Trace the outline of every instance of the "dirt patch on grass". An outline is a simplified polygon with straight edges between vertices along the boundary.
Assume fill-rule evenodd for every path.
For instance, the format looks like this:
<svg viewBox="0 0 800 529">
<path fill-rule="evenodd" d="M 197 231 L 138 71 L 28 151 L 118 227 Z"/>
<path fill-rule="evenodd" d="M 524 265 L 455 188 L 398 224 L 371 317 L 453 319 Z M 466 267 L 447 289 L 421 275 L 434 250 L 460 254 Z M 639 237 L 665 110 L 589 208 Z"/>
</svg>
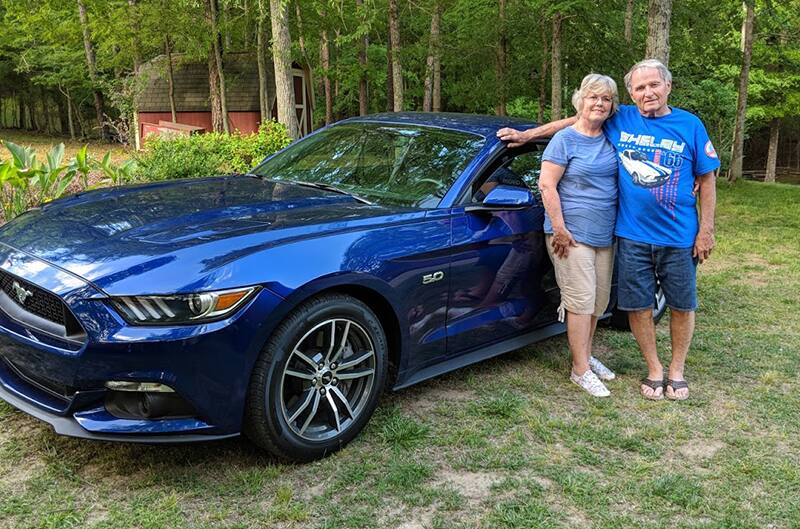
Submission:
<svg viewBox="0 0 800 529">
<path fill-rule="evenodd" d="M 408 510 L 401 507 L 392 507 L 381 518 L 380 527 L 391 527 L 397 529 L 424 529 L 430 527 L 436 510 L 432 507 Z"/>
<path fill-rule="evenodd" d="M 678 452 L 689 459 L 702 461 L 710 459 L 720 450 L 725 447 L 725 444 L 719 441 L 706 439 L 695 439 L 678 447 Z"/>
<path fill-rule="evenodd" d="M 430 527 L 434 514 L 434 508 L 428 508 L 421 510 L 414 510 L 409 513 L 404 515 L 406 519 L 396 526 L 399 529 L 422 529 Z"/>
<path fill-rule="evenodd" d="M 473 392 L 465 389 L 443 386 L 433 383 L 414 389 L 406 390 L 406 394 L 402 395 L 398 401 L 400 408 L 407 413 L 419 417 L 424 417 L 429 415 L 441 406 L 465 404 L 472 401 L 476 398 Z"/>
<path fill-rule="evenodd" d="M 0 482 L 5 489 L 12 490 L 17 489 L 45 468 L 45 466 L 40 459 L 31 458 L 27 458 L 17 463 L 8 466 L 2 473 L 2 477 L 0 477 Z"/>
<path fill-rule="evenodd" d="M 487 472 L 469 472 L 446 470 L 439 474 L 439 483 L 451 486 L 463 497 L 470 503 L 479 503 L 490 496 L 492 486 L 500 482 L 502 478 L 497 473 Z"/>
</svg>

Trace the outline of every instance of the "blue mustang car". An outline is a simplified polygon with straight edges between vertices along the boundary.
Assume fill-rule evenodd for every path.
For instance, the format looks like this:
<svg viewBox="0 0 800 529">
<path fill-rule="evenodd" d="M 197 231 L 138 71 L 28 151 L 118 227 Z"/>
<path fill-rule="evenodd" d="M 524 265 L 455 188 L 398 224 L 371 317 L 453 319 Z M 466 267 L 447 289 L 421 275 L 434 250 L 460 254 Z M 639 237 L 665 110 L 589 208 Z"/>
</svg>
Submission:
<svg viewBox="0 0 800 529">
<path fill-rule="evenodd" d="M 565 331 L 555 312 L 559 297 L 544 246 L 543 209 L 535 193 L 542 145 L 509 151 L 494 135 L 501 126 L 532 127 L 533 123 L 499 117 L 408 113 L 349 119 L 310 135 L 265 160 L 249 174 L 155 183 L 81 193 L 31 210 L 0 228 L 0 398 L 51 425 L 57 433 L 84 438 L 154 443 L 219 439 L 245 433 L 257 444 L 282 458 L 301 461 L 316 459 L 345 445 L 366 425 L 384 388 L 398 389 Z"/>
</svg>

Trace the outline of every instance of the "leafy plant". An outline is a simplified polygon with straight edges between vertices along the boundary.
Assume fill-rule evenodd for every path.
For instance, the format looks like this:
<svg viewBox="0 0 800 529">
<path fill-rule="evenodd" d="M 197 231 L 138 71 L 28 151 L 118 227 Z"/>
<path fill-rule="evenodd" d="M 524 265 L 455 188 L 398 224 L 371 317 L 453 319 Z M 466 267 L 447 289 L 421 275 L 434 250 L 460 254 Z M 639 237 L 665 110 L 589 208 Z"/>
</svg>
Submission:
<svg viewBox="0 0 800 529">
<path fill-rule="evenodd" d="M 107 152 L 100 164 L 100 167 L 109 182 L 113 185 L 122 185 L 132 180 L 136 165 L 136 160 L 127 160 L 118 166 L 114 166 L 111 162 L 111 153 Z"/>
<path fill-rule="evenodd" d="M 46 155 L 44 164 L 38 160 L 34 149 L 18 145 L 4 140 L 3 144 L 11 155 L 10 159 L 0 160 L 0 206 L 4 219 L 8 220 L 22 213 L 33 204 L 46 202 L 62 197 L 78 175 L 84 189 L 89 188 L 88 177 L 90 172 L 96 168 L 100 169 L 112 185 L 120 185 L 132 180 L 132 174 L 136 164 L 132 159 L 117 166 L 112 163 L 109 152 L 100 163 L 91 160 L 87 152 L 87 146 L 82 147 L 71 161 L 65 164 L 65 145 L 61 144 L 54 146 Z"/>
<path fill-rule="evenodd" d="M 153 137 L 147 139 L 144 150 L 135 157 L 137 163 L 133 173 L 137 179 L 147 181 L 197 177 L 234 172 L 246 172 L 264 158 L 289 144 L 290 140 L 284 126 L 273 121 L 269 121 L 262 124 L 257 133 L 246 135 L 238 133 L 231 134 L 213 133 L 190 136 L 179 136 L 167 138 Z"/>
</svg>

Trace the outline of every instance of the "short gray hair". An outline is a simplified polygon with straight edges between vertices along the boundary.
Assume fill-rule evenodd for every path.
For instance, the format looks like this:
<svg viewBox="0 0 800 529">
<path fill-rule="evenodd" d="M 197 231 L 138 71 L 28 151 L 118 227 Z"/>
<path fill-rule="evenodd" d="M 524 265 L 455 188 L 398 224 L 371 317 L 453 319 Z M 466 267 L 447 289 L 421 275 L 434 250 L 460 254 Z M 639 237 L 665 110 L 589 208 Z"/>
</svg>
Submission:
<svg viewBox="0 0 800 529">
<path fill-rule="evenodd" d="M 655 69 L 658 71 L 662 79 L 666 83 L 671 84 L 672 80 L 672 74 L 662 62 L 656 59 L 646 59 L 633 65 L 629 71 L 624 77 L 625 88 L 630 92 L 631 88 L 631 79 L 634 72 L 640 69 L 648 68 Z"/>
<path fill-rule="evenodd" d="M 618 108 L 619 104 L 618 90 L 616 82 L 610 77 L 602 74 L 591 73 L 585 76 L 582 81 L 580 88 L 575 91 L 572 97 L 572 103 L 577 112 L 580 114 L 582 110 L 584 97 L 592 93 L 602 94 L 609 93 L 612 97 L 612 107 L 610 115 L 614 114 Z"/>
</svg>

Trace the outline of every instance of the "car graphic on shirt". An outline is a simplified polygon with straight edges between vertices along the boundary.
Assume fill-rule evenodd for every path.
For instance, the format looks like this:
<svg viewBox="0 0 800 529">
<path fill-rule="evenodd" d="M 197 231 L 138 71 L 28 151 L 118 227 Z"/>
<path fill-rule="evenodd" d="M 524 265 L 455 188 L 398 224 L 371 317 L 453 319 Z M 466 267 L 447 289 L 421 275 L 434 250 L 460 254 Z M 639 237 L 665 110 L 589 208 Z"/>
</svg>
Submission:
<svg viewBox="0 0 800 529">
<path fill-rule="evenodd" d="M 627 149 L 618 154 L 623 165 L 631 176 L 635 184 L 644 187 L 656 187 L 664 184 L 669 178 L 672 172 L 671 170 L 650 161 L 644 153 L 633 149 Z"/>
</svg>

